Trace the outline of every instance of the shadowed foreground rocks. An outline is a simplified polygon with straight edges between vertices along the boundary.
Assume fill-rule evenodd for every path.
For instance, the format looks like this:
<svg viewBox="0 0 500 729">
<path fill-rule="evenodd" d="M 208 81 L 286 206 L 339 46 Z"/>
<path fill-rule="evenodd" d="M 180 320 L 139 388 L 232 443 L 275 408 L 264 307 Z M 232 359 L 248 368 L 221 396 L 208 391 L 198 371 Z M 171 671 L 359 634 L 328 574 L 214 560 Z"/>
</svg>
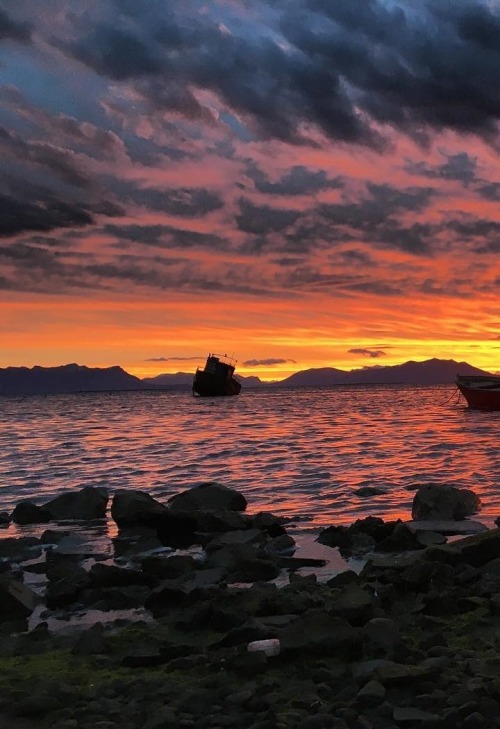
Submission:
<svg viewBox="0 0 500 729">
<path fill-rule="evenodd" d="M 173 729 L 178 727 L 276 729 L 392 729 L 400 727 L 431 729 L 488 729 L 500 726 L 500 528 L 447 543 L 411 543 L 406 531 L 378 520 L 366 525 L 374 545 L 386 542 L 382 550 L 371 549 L 360 574 L 347 570 L 322 583 L 312 574 L 301 576 L 301 561 L 293 557 L 293 540 L 272 514 L 247 515 L 240 512 L 242 502 L 221 491 L 226 507 L 200 505 L 197 493 L 178 501 L 179 511 L 195 520 L 194 543 L 203 546 L 203 556 L 165 551 L 146 555 L 138 550 L 125 565 L 96 562 L 89 568 L 81 555 L 53 546 L 37 564 L 47 579 L 43 595 L 47 621 L 53 614 L 71 616 L 88 607 L 109 611 L 119 605 L 142 609 L 143 620 L 98 623 L 66 634 L 51 632 L 44 620 L 28 631 L 26 621 L 34 607 L 21 579 L 32 563 L 20 564 L 14 544 L 6 545 L 0 580 L 0 591 L 9 607 L 0 617 L 0 712 L 13 723 L 32 720 L 40 729 Z M 135 521 L 130 511 L 123 529 L 139 529 L 138 540 L 158 537 L 156 517 L 165 513 L 154 504 L 149 504 L 154 515 Z M 18 556 L 44 543 L 19 544 Z M 287 578 L 279 588 L 272 580 L 286 573 Z M 244 518 L 239 527 L 224 512 Z M 201 531 L 201 525 L 220 528 Z"/>
</svg>

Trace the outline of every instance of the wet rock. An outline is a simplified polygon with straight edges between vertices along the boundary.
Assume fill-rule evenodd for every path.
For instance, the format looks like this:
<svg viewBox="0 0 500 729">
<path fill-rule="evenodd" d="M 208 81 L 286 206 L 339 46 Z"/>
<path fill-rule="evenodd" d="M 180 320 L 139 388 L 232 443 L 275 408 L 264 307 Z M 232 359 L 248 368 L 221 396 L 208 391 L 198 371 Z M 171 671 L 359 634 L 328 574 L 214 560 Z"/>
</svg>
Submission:
<svg viewBox="0 0 500 729">
<path fill-rule="evenodd" d="M 50 513 L 43 506 L 39 506 L 28 500 L 24 500 L 17 504 L 12 513 L 11 518 L 14 523 L 21 525 L 44 523 L 50 521 L 51 517 Z"/>
<path fill-rule="evenodd" d="M 0 540 L 0 558 L 4 558 L 13 561 L 22 561 L 36 557 L 41 554 L 40 544 L 40 540 L 35 537 L 7 537 Z"/>
<path fill-rule="evenodd" d="M 276 579 L 280 573 L 280 567 L 271 557 L 261 550 L 249 544 L 231 544 L 210 553 L 207 560 L 207 566 L 224 568 L 228 581 L 246 583 Z"/>
<path fill-rule="evenodd" d="M 245 497 L 240 492 L 216 482 L 207 482 L 177 494 L 170 498 L 168 502 L 171 509 L 186 511 L 192 510 L 237 511 L 245 511 L 247 504 Z"/>
<path fill-rule="evenodd" d="M 154 527 L 157 519 L 168 511 L 167 507 L 156 500 L 147 493 L 139 490 L 128 490 L 124 489 L 116 491 L 113 497 L 111 507 L 111 514 L 112 518 L 120 528 L 138 526 Z"/>
<path fill-rule="evenodd" d="M 377 543 L 376 547 L 376 551 L 383 552 L 400 552 L 409 550 L 422 549 L 423 547 L 416 535 L 407 525 L 402 522 L 397 522 L 394 526 L 391 533 L 386 537 Z"/>
<path fill-rule="evenodd" d="M 141 564 L 141 568 L 145 573 L 161 579 L 174 579 L 186 574 L 199 567 L 199 561 L 189 555 L 156 556 L 152 555 L 142 559 Z"/>
<path fill-rule="evenodd" d="M 283 525 L 283 520 L 270 512 L 259 512 L 249 517 L 250 521 L 249 528 L 253 528 L 265 531 L 273 538 L 286 533 L 285 527 Z"/>
<path fill-rule="evenodd" d="M 84 569 L 80 568 L 75 570 L 58 580 L 48 583 L 45 595 L 45 603 L 49 609 L 55 609 L 65 607 L 77 601 L 81 593 L 90 583 L 89 577 L 87 573 Z"/>
<path fill-rule="evenodd" d="M 100 487 L 86 487 L 76 492 L 71 491 L 64 493 L 44 504 L 44 509 L 49 512 L 52 519 L 57 520 L 89 520 L 105 518 L 109 497 L 107 489 Z"/>
<path fill-rule="evenodd" d="M 343 618 L 335 617 L 319 609 L 309 611 L 303 616 L 294 621 L 284 628 L 280 635 L 281 650 L 284 655 L 289 654 L 297 655 L 310 654 L 336 657 L 340 660 L 348 660 L 360 654 L 362 641 L 360 631 L 354 628 Z"/>
<path fill-rule="evenodd" d="M 90 568 L 89 575 L 90 585 L 92 588 L 99 587 L 121 587 L 133 585 L 145 585 L 151 587 L 157 583 L 156 579 L 150 575 L 141 571 L 137 570 L 123 568 L 112 565 L 107 565 L 100 563 L 96 563 Z"/>
<path fill-rule="evenodd" d="M 412 507 L 412 519 L 417 520 L 460 520 L 477 512 L 481 505 L 480 499 L 471 489 L 459 489 L 451 486 L 430 484 L 419 487 L 414 497 Z"/>
<path fill-rule="evenodd" d="M 0 578 L 0 622 L 22 619 L 30 615 L 40 600 L 39 596 L 32 590 L 19 581 L 13 578 L 7 573 Z"/>
</svg>

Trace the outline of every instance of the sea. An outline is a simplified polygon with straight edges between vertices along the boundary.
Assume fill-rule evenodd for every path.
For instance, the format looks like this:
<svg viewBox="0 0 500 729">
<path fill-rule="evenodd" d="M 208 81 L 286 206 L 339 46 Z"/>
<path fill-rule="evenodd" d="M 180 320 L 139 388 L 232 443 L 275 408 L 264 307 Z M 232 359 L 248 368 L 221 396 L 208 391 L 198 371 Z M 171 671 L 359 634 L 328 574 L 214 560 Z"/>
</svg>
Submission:
<svg viewBox="0 0 500 729">
<path fill-rule="evenodd" d="M 239 396 L 224 398 L 194 398 L 189 391 L 132 391 L 0 398 L 0 511 L 10 512 L 19 501 L 29 499 L 40 505 L 62 493 L 90 486 L 107 488 L 111 497 L 117 489 L 141 489 L 165 504 L 172 495 L 205 482 L 216 481 L 245 494 L 248 514 L 266 510 L 286 518 L 297 533 L 316 532 L 329 525 L 349 524 L 365 516 L 409 520 L 415 491 L 421 484 L 446 484 L 475 491 L 483 504 L 477 518 L 490 527 L 500 514 L 500 413 L 469 410 L 454 386 L 417 386 L 379 385 L 297 389 L 265 388 L 243 390 Z M 35 534 L 47 527 L 19 527 L 12 524 L 0 530 L 0 536 Z M 104 527 L 109 537 L 117 531 L 110 517 Z"/>
</svg>

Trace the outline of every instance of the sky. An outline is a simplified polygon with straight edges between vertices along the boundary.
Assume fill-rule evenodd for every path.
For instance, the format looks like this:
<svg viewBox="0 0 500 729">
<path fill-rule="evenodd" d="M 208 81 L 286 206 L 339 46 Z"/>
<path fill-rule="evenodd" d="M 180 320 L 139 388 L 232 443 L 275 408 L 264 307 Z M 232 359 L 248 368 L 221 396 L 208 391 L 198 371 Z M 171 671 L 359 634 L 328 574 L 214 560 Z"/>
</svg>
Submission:
<svg viewBox="0 0 500 729">
<path fill-rule="evenodd" d="M 500 179 L 498 162 L 500 105 L 500 3 L 495 0 L 145 0 L 0 0 L 0 366 L 54 366 L 73 362 L 94 367 L 118 365 L 140 377 L 194 369 L 211 352 L 235 355 L 238 373 L 272 381 L 313 366 L 352 369 L 436 358 L 464 361 L 493 372 L 500 370 Z"/>
</svg>

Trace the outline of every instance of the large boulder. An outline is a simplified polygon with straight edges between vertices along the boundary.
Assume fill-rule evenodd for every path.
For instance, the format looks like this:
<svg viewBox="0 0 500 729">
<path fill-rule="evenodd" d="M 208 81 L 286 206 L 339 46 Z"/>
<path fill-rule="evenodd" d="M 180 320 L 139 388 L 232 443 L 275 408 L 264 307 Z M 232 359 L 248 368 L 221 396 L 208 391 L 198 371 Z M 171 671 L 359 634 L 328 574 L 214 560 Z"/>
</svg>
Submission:
<svg viewBox="0 0 500 729">
<path fill-rule="evenodd" d="M 149 526 L 154 528 L 155 524 L 160 516 L 168 513 L 167 507 L 156 500 L 147 493 L 139 490 L 129 490 L 123 489 L 115 492 L 112 502 L 111 509 L 111 516 L 119 528 L 137 526 Z"/>
<path fill-rule="evenodd" d="M 47 523 L 51 518 L 50 513 L 46 510 L 44 506 L 39 506 L 29 500 L 23 500 L 17 504 L 13 511 L 11 516 L 12 520 L 15 524 L 24 525 L 43 523 Z"/>
<path fill-rule="evenodd" d="M 225 510 L 236 511 L 245 511 L 247 504 L 245 497 L 239 492 L 216 482 L 207 482 L 182 492 L 170 498 L 169 503 L 171 509 L 188 511 L 191 510 L 210 510 L 221 511 Z"/>
<path fill-rule="evenodd" d="M 107 490 L 101 487 L 86 487 L 76 492 L 71 491 L 60 495 L 45 504 L 44 509 L 50 513 L 53 520 L 91 520 L 105 517 L 109 496 Z"/>
<path fill-rule="evenodd" d="M 412 519 L 417 520 L 461 520 L 468 516 L 477 512 L 481 505 L 479 497 L 470 489 L 460 489 L 446 485 L 431 484 L 420 487 L 414 497 L 412 508 Z"/>
</svg>

